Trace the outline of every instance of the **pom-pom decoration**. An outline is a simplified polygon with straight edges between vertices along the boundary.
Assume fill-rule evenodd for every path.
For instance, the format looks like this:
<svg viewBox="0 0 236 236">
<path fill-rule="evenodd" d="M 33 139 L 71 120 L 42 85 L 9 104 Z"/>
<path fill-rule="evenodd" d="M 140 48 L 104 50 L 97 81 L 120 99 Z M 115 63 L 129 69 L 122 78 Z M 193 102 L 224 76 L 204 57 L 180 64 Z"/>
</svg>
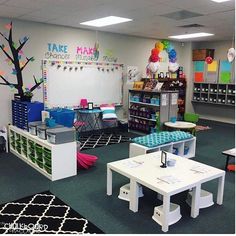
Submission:
<svg viewBox="0 0 236 236">
<path fill-rule="evenodd" d="M 234 60 L 235 56 L 235 49 L 234 48 L 230 48 L 227 53 L 227 58 L 230 63 Z"/>
<path fill-rule="evenodd" d="M 158 73 L 157 72 L 159 68 L 159 63 L 157 62 L 150 62 L 147 67 L 148 71 L 149 69 L 152 74 Z"/>
<path fill-rule="evenodd" d="M 205 58 L 205 61 L 207 64 L 211 64 L 213 60 L 212 57 L 209 56 Z"/>
<path fill-rule="evenodd" d="M 175 62 L 175 63 L 170 62 L 168 66 L 168 70 L 171 72 L 176 72 L 179 68 L 179 64 Z"/>
</svg>

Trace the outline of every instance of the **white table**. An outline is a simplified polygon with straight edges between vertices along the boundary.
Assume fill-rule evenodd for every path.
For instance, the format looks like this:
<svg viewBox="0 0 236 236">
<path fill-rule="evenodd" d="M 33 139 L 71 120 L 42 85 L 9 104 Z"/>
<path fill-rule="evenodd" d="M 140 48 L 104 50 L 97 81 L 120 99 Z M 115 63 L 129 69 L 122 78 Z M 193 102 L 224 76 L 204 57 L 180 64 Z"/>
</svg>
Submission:
<svg viewBox="0 0 236 236">
<path fill-rule="evenodd" d="M 160 160 L 161 152 L 147 154 L 138 156 L 113 162 L 107 164 L 107 195 L 112 195 L 112 171 L 118 172 L 120 174 L 125 176 L 130 179 L 130 196 L 129 209 L 134 212 L 138 212 L 138 184 L 145 186 L 162 195 L 163 195 L 163 221 L 162 230 L 167 233 L 168 229 L 168 217 L 170 206 L 170 197 L 176 194 L 192 188 L 193 190 L 191 209 L 191 217 L 196 218 L 199 214 L 199 205 L 201 184 L 219 177 L 217 199 L 217 204 L 221 205 L 223 201 L 224 179 L 225 171 L 213 167 L 168 153 L 168 158 L 175 159 L 177 164 L 173 167 L 161 168 L 161 164 Z M 165 176 L 171 176 L 181 181 L 179 182 L 171 184 L 157 179 Z M 191 170 L 192 168 L 198 166 L 198 170 L 204 169 L 208 172 L 202 173 Z M 142 163 L 135 166 L 136 162 Z"/>
<path fill-rule="evenodd" d="M 166 124 L 164 125 L 171 128 L 180 129 L 192 129 L 196 127 L 196 124 L 189 122 L 179 121 L 175 121 L 177 122 L 167 122 L 163 123 Z"/>
</svg>

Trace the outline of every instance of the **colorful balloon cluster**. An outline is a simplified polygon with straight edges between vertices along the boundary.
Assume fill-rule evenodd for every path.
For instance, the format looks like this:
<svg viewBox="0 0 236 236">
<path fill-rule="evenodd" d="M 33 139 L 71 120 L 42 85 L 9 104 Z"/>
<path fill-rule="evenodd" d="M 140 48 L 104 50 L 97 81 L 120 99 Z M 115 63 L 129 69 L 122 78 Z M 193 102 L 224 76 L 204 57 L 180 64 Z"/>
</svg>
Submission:
<svg viewBox="0 0 236 236">
<path fill-rule="evenodd" d="M 159 53 L 163 51 L 164 50 L 168 53 L 169 63 L 169 67 L 171 72 L 173 72 L 177 70 L 179 66 L 177 62 L 177 53 L 171 44 L 168 40 L 162 40 L 161 42 L 159 41 L 155 43 L 155 49 L 154 47 L 151 51 L 151 54 L 149 58 L 149 63 L 147 66 L 147 73 L 148 75 L 152 74 L 152 75 L 156 73 L 158 71 L 160 58 Z"/>
</svg>

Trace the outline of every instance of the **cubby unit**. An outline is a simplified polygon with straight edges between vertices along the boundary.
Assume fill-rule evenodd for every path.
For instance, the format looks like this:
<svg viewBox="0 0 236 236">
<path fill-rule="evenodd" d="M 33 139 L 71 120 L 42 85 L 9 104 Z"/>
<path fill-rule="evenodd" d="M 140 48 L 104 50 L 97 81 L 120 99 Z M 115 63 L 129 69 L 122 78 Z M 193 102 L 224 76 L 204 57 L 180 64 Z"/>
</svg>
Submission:
<svg viewBox="0 0 236 236">
<path fill-rule="evenodd" d="M 198 102 L 204 104 L 204 103 L 209 104 L 214 104 L 223 105 L 234 106 L 235 104 L 235 85 L 233 84 L 226 84 L 206 83 L 194 83 L 193 89 L 193 93 L 192 102 Z M 199 88 L 201 90 L 198 92 Z"/>
<path fill-rule="evenodd" d="M 14 126 L 10 125 L 9 127 L 10 141 L 10 151 L 22 160 L 48 178 L 53 181 L 76 175 L 77 173 L 76 142 L 65 143 L 56 145 L 49 143 L 45 140 L 40 139 L 36 136 L 31 135 L 30 133 Z"/>
<path fill-rule="evenodd" d="M 134 157 L 139 155 L 143 155 L 147 153 L 150 153 L 163 150 L 186 158 L 191 158 L 195 157 L 196 141 L 196 137 L 194 137 L 192 138 L 183 140 L 175 142 L 172 142 L 157 146 L 157 147 L 150 148 L 145 146 L 134 143 L 131 143 L 129 147 L 129 158 Z"/>
</svg>

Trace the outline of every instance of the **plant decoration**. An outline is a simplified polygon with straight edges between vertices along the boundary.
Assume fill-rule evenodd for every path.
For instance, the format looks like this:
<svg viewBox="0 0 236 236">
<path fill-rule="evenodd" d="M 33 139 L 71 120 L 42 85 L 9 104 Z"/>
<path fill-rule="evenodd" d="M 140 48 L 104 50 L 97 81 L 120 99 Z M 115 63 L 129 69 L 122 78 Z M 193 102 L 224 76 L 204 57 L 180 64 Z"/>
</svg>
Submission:
<svg viewBox="0 0 236 236">
<path fill-rule="evenodd" d="M 35 85 L 29 87 L 29 88 L 24 87 L 22 72 L 28 64 L 29 62 L 33 62 L 34 61 L 34 57 L 29 57 L 31 58 L 26 57 L 24 60 L 23 56 L 24 54 L 22 49 L 29 39 L 29 37 L 25 36 L 23 38 L 19 39 L 19 45 L 17 45 L 17 43 L 13 41 L 12 30 L 12 22 L 9 24 L 5 25 L 5 28 L 9 30 L 9 33 L 8 38 L 5 33 L 0 32 L 0 34 L 7 42 L 9 46 L 9 47 L 5 46 L 4 44 L 0 44 L 0 48 L 7 58 L 6 61 L 11 67 L 13 64 L 12 73 L 12 74 L 17 76 L 16 77 L 17 82 L 10 82 L 8 78 L 5 76 L 4 78 L 5 72 L 1 71 L 0 72 L 0 78 L 4 81 L 0 83 L 2 85 L 10 86 L 11 90 L 17 90 L 18 93 L 16 95 L 22 100 L 28 100 L 28 101 L 32 98 L 33 94 L 32 92 L 37 88 L 40 89 L 40 84 L 44 81 L 41 79 L 37 80 L 33 75 Z"/>
<path fill-rule="evenodd" d="M 175 50 L 168 40 L 163 40 L 160 42 L 161 41 L 156 42 L 155 46 L 156 47 L 151 50 L 151 54 L 149 58 L 149 62 L 146 68 L 147 75 L 153 77 L 155 77 L 155 75 L 159 69 L 160 68 L 160 64 L 159 64 L 161 57 L 160 59 L 160 54 L 164 49 L 168 54 L 169 62 L 168 66 L 168 70 L 171 72 L 174 72 L 178 70 L 179 66 L 179 65 L 177 62 L 177 54 Z"/>
</svg>

